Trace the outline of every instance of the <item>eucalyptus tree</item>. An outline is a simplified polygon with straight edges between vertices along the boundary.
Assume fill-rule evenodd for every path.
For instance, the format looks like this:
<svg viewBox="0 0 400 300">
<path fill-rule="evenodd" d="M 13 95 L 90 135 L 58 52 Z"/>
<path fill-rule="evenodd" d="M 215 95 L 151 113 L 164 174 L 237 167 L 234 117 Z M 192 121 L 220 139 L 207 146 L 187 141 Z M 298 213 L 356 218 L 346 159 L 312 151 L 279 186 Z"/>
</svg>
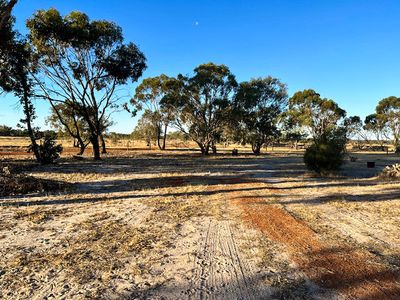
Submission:
<svg viewBox="0 0 400 300">
<path fill-rule="evenodd" d="M 297 150 L 300 141 L 305 139 L 309 136 L 308 135 L 304 127 L 291 117 L 290 112 L 286 111 L 284 111 L 280 117 L 280 122 L 282 134 L 283 139 L 291 143 L 293 147 Z"/>
<path fill-rule="evenodd" d="M 161 75 L 154 77 L 144 79 L 140 85 L 135 89 L 135 95 L 130 102 L 134 107 L 133 114 L 135 115 L 137 111 L 144 110 L 147 115 L 151 114 L 152 115 L 150 119 L 154 122 L 153 127 L 156 128 L 158 149 L 165 150 L 168 127 L 173 118 L 173 112 L 169 106 L 163 100 L 175 92 L 172 82 L 174 79 L 163 74 Z"/>
<path fill-rule="evenodd" d="M 82 155 L 89 143 L 89 129 L 87 123 L 83 117 L 76 113 L 77 109 L 70 109 L 75 105 L 72 103 L 56 103 L 52 109 L 51 108 L 51 113 L 47 120 L 50 125 L 57 130 L 60 136 L 67 136 L 72 137 L 74 142 L 74 146 L 79 147 L 78 155 Z"/>
<path fill-rule="evenodd" d="M 295 93 L 289 100 L 289 109 L 286 115 L 296 123 L 307 130 L 308 135 L 312 137 L 313 141 L 306 149 L 303 159 L 308 169 L 315 171 L 321 174 L 337 171 L 343 164 L 346 151 L 346 146 L 348 139 L 346 126 L 343 126 L 346 113 L 337 103 L 330 99 L 323 98 L 313 90 L 306 90 Z"/>
<path fill-rule="evenodd" d="M 3 28 L 7 27 L 9 22 L 12 17 L 12 10 L 17 3 L 17 0 L 12 0 L 8 1 L 4 0 L 0 0 L 0 32 Z"/>
<path fill-rule="evenodd" d="M 335 129 L 338 125 L 339 121 L 343 120 L 346 115 L 345 110 L 341 109 L 337 103 L 330 99 L 322 98 L 316 91 L 310 89 L 297 92 L 289 99 L 289 109 L 285 114 L 287 118 L 291 119 L 291 122 L 306 129 L 311 136 L 315 139 L 317 139 L 325 135 L 330 131 Z"/>
<path fill-rule="evenodd" d="M 179 75 L 177 79 L 170 82 L 175 92 L 166 97 L 165 102 L 174 110 L 174 125 L 181 131 L 189 136 L 199 147 L 203 155 L 208 155 L 210 148 L 216 141 L 220 135 L 225 125 L 228 124 L 234 96 L 237 85 L 235 77 L 226 65 L 217 65 L 213 63 L 209 63 L 200 65 L 194 69 L 194 75 L 190 77 Z"/>
<path fill-rule="evenodd" d="M 263 78 L 253 79 L 248 82 L 242 82 L 238 87 L 234 102 L 232 114 L 233 128 L 235 135 L 236 141 L 244 144 L 248 143 L 252 145 L 252 150 L 255 154 L 259 154 L 263 145 L 264 145 L 272 139 L 277 137 L 279 132 L 277 125 L 279 116 L 280 116 L 287 104 L 288 99 L 286 86 L 277 79 L 270 76 Z"/>
<path fill-rule="evenodd" d="M 34 95 L 32 78 L 31 74 L 35 71 L 34 60 L 27 42 L 20 34 L 13 29 L 13 18 L 7 14 L 7 16 L 2 16 L 4 22 L 0 29 L 0 92 L 12 93 L 18 98 L 24 114 L 21 122 L 26 126 L 31 142 L 30 148 L 34 154 L 37 161 L 41 162 L 43 161 L 37 141 L 39 138 L 38 130 L 33 125 L 36 117 L 35 110 L 32 100 Z M 10 9 L 12 2 L 7 3 L 3 0 L 0 4 L 2 9 Z"/>
<path fill-rule="evenodd" d="M 349 139 L 354 139 L 358 140 L 363 137 L 362 130 L 363 132 L 363 122 L 359 116 L 349 116 L 344 119 L 343 125 L 345 126 L 347 135 Z"/>
<path fill-rule="evenodd" d="M 388 135 L 393 141 L 395 148 L 396 153 L 400 153 L 400 98 L 394 96 L 390 96 L 381 100 L 378 104 L 376 108 L 376 118 L 380 123 L 385 128 Z"/>
<path fill-rule="evenodd" d="M 344 119 L 343 124 L 344 127 L 346 131 L 347 137 L 348 140 L 352 140 L 357 146 L 360 150 L 363 146 L 363 141 L 368 141 L 368 135 L 366 130 L 364 130 L 364 125 L 362 119 L 358 116 L 349 116 Z"/>
<path fill-rule="evenodd" d="M 374 136 L 375 142 L 376 140 L 379 144 L 382 150 L 384 150 L 384 144 L 386 139 L 388 139 L 388 132 L 387 127 L 386 127 L 384 122 L 379 118 L 377 118 L 377 114 L 376 113 L 368 115 L 365 119 L 364 122 L 363 130 L 367 133 L 368 139 L 369 141 L 372 134 L 373 138 Z"/>
<path fill-rule="evenodd" d="M 151 149 L 152 142 L 158 139 L 158 128 L 155 121 L 154 120 L 154 114 L 150 111 L 148 110 L 143 113 L 131 135 L 133 139 L 138 140 L 144 140 Z"/>
<path fill-rule="evenodd" d="M 82 117 L 88 125 L 90 142 L 93 148 L 94 159 L 100 159 L 100 147 L 99 140 L 104 132 L 105 121 L 117 106 L 120 99 L 117 92 L 118 87 L 126 84 L 130 81 L 135 82 L 140 78 L 146 66 L 144 55 L 133 42 L 125 45 L 121 28 L 113 22 L 92 20 L 84 13 L 75 11 L 63 17 L 56 9 L 38 10 L 27 22 L 34 53 L 37 58 L 37 65 L 38 75 L 34 76 L 41 98 L 48 100 L 53 109 L 57 109 L 56 104 L 62 103 L 68 106 L 72 113 Z"/>
</svg>

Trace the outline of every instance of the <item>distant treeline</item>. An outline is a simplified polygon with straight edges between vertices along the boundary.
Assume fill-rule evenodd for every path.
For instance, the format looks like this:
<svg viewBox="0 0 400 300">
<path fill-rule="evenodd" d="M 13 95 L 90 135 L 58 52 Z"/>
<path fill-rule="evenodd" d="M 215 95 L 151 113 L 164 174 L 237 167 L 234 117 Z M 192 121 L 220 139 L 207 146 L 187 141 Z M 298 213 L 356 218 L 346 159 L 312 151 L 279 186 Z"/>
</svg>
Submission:
<svg viewBox="0 0 400 300">
<path fill-rule="evenodd" d="M 11 127 L 4 125 L 0 125 L 0 136 L 5 136 L 24 137 L 28 137 L 28 131 L 25 129 L 15 129 Z"/>
<path fill-rule="evenodd" d="M 19 128 L 14 128 L 4 125 L 0 125 L 0 136 L 7 137 L 29 137 L 29 134 L 27 129 Z M 45 130 L 43 131 L 39 131 L 39 136 L 43 136 L 47 134 L 50 134 L 54 136 L 57 134 L 54 130 Z"/>
</svg>

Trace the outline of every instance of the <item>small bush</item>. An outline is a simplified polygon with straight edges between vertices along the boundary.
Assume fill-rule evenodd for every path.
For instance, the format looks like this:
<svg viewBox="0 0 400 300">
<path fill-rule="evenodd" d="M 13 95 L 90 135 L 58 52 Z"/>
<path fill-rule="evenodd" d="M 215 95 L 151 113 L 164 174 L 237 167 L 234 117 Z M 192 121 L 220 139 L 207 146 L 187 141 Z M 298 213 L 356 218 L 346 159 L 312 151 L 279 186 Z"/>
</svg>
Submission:
<svg viewBox="0 0 400 300">
<path fill-rule="evenodd" d="M 400 177 L 400 164 L 397 164 L 399 163 L 388 166 L 386 166 L 378 176 L 384 179 L 399 179 Z"/>
<path fill-rule="evenodd" d="M 50 133 L 46 133 L 43 138 L 43 140 L 38 147 L 39 154 L 40 158 L 40 163 L 43 164 L 49 164 L 53 163 L 59 158 L 62 151 L 63 151 L 63 147 L 60 144 L 56 145 L 56 137 L 55 135 Z M 29 147 L 32 148 L 32 146 Z"/>
<path fill-rule="evenodd" d="M 304 156 L 304 162 L 309 170 L 314 171 L 320 174 L 325 174 L 333 172 L 339 170 L 342 165 L 344 161 L 345 149 L 347 140 L 345 130 L 341 128 L 333 131 L 329 133 L 325 134 L 318 138 L 314 140 L 313 144 L 306 149 Z"/>
</svg>

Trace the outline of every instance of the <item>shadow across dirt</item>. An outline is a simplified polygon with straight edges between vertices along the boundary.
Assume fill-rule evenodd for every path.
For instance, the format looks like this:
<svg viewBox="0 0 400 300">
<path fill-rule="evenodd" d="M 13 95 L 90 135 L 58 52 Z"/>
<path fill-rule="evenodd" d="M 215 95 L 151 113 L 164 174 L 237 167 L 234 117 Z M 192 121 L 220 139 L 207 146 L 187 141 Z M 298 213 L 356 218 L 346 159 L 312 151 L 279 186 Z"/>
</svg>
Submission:
<svg viewBox="0 0 400 300">
<path fill-rule="evenodd" d="M 253 188 L 223 189 L 206 190 L 186 192 L 170 193 L 148 194 L 139 194 L 129 195 L 111 196 L 107 193 L 98 193 L 99 196 L 94 198 L 78 197 L 71 198 L 65 197 L 61 199 L 51 199 L 51 198 L 44 200 L 31 200 L 27 201 L 25 196 L 20 196 L 22 195 L 6 198 L 8 199 L 0 199 L 0 206 L 20 206 L 43 205 L 63 205 L 72 204 L 93 203 L 117 200 L 122 200 L 127 201 L 149 197 L 174 197 L 197 196 L 208 196 L 222 193 L 241 192 L 245 191 L 250 192 L 256 191 L 264 189 L 268 189 L 268 187 L 255 187 Z M 30 198 L 34 199 L 35 197 Z"/>
<path fill-rule="evenodd" d="M 267 156 L 235 157 L 222 155 L 216 156 L 203 157 L 188 155 L 182 155 L 180 156 L 169 156 L 151 157 L 145 156 L 129 158 L 108 158 L 101 161 L 82 161 L 66 160 L 55 165 L 47 166 L 38 166 L 31 172 L 43 172 L 69 174 L 73 173 L 92 174 L 115 174 L 119 173 L 140 175 L 145 174 L 172 173 L 180 172 L 201 173 L 205 172 L 218 173 L 236 172 L 241 173 L 254 173 L 254 175 L 269 177 L 273 173 L 279 172 L 281 174 L 299 174 L 305 171 L 304 167 L 299 156 L 284 157 L 284 161 L 280 161 L 279 157 L 273 156 Z"/>
<path fill-rule="evenodd" d="M 333 289 L 359 299 L 400 299 L 400 287 L 396 283 L 400 278 L 400 270 L 393 270 L 386 268 L 375 262 L 371 261 L 373 258 L 367 253 L 347 247 L 322 247 L 324 248 L 314 250 L 307 254 L 309 258 L 308 263 L 302 264 L 301 269 L 307 273 L 312 281 L 322 287 L 329 289 Z"/>
</svg>

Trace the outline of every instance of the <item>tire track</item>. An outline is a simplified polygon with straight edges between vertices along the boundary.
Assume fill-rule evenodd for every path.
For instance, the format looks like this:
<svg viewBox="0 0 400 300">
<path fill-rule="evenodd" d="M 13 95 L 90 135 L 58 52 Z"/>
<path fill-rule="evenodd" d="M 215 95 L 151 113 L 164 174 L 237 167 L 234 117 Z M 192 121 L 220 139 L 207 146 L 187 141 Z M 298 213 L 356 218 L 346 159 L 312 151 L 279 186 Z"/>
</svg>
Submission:
<svg viewBox="0 0 400 300">
<path fill-rule="evenodd" d="M 194 276 L 192 280 L 192 292 L 189 298 L 192 299 L 261 299 L 266 297 L 265 290 L 260 289 L 257 285 L 256 279 L 257 275 L 251 265 L 243 256 L 237 244 L 235 228 L 231 221 L 210 220 L 205 234 L 200 241 L 197 253 L 194 260 L 195 269 Z"/>
</svg>

